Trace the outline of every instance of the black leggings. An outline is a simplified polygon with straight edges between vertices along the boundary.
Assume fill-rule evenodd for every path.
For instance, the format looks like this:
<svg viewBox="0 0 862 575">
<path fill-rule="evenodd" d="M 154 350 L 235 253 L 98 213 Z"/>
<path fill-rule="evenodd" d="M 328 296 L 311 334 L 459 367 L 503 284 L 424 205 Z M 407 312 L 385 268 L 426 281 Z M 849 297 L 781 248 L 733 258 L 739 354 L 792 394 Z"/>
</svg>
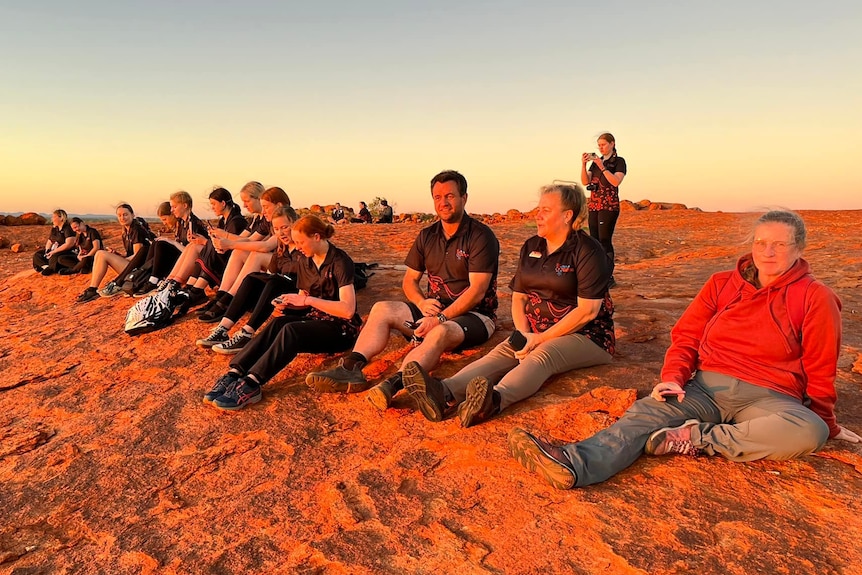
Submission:
<svg viewBox="0 0 862 575">
<path fill-rule="evenodd" d="M 266 328 L 255 336 L 230 363 L 230 367 L 246 375 L 254 375 L 261 385 L 267 382 L 292 361 L 298 353 L 334 353 L 350 349 L 356 341 L 356 330 L 346 329 L 342 322 L 315 319 L 304 316 L 282 316 L 274 318 Z"/>
<path fill-rule="evenodd" d="M 168 276 L 168 275 L 179 258 L 182 252 L 169 242 L 161 241 L 155 241 L 151 248 L 153 262 L 152 263 L 152 270 L 149 275 L 162 279 Z"/>
<path fill-rule="evenodd" d="M 137 253 L 132 256 L 127 265 L 117 276 L 113 281 L 116 285 L 121 286 L 125 281 L 127 276 L 136 269 L 142 266 L 147 259 L 149 252 L 150 246 L 143 246 Z"/>
<path fill-rule="evenodd" d="M 588 219 L 590 235 L 601 243 L 609 259 L 611 273 L 613 273 L 614 265 L 614 248 L 612 242 L 612 238 L 617 220 L 620 213 L 619 211 L 599 210 L 601 211 L 589 211 L 589 215 Z"/>
<path fill-rule="evenodd" d="M 229 306 L 224 317 L 236 323 L 242 315 L 248 311 L 252 312 L 247 324 L 256 331 L 270 317 L 274 308 L 271 303 L 272 299 L 284 293 L 296 293 L 297 289 L 295 281 L 289 280 L 282 275 L 268 274 L 261 272 L 256 272 L 248 275 L 244 278 Z"/>
</svg>

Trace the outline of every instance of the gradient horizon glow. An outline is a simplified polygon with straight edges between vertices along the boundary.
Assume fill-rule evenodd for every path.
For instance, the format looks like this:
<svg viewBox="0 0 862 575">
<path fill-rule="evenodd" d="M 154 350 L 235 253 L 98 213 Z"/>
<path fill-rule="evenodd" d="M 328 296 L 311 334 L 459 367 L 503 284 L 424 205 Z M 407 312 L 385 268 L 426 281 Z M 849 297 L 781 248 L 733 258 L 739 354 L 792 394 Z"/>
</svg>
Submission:
<svg viewBox="0 0 862 575">
<path fill-rule="evenodd" d="M 597 135 L 611 131 L 630 171 L 620 190 L 622 199 L 677 202 L 707 210 L 748 211 L 774 205 L 797 209 L 859 209 L 862 177 L 853 167 L 862 129 L 860 3 L 840 1 L 821 6 L 795 1 L 684 3 L 447 0 L 409 3 L 392 0 L 293 2 L 132 2 L 35 0 L 0 4 L 0 60 L 4 87 L 0 97 L 1 213 L 21 211 L 112 213 L 116 203 L 129 202 L 140 215 L 153 215 L 158 204 L 179 188 L 191 193 L 201 216 L 209 214 L 206 198 L 213 186 L 222 185 L 236 195 L 248 179 L 285 188 L 295 206 L 340 202 L 348 207 L 385 196 L 398 212 L 432 211 L 428 180 L 442 169 L 459 169 L 469 181 L 468 211 L 487 213 L 535 207 L 538 187 L 555 179 L 578 180 L 581 152 L 594 150 Z"/>
</svg>

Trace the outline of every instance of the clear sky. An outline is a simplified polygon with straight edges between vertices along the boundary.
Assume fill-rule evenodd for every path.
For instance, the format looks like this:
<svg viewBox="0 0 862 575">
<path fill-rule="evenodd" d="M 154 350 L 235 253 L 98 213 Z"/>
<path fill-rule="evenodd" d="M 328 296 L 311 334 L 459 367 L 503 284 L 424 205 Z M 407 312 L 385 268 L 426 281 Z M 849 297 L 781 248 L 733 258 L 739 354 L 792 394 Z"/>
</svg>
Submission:
<svg viewBox="0 0 862 575">
<path fill-rule="evenodd" d="M 106 213 L 123 200 L 147 216 L 174 190 L 189 190 L 204 216 L 207 193 L 218 184 L 236 193 L 248 179 L 285 188 L 296 206 L 388 198 L 398 211 L 431 211 L 428 180 L 441 169 L 458 169 L 469 179 L 469 211 L 486 212 L 533 208 L 538 187 L 555 179 L 579 179 L 580 153 L 594 149 L 597 135 L 610 130 L 630 170 L 620 189 L 623 199 L 679 202 L 709 210 L 745 211 L 776 205 L 799 209 L 862 209 L 862 171 L 853 167 L 862 150 L 862 2 L 840 0 L 827 3 L 762 0 L 618 2 L 471 0 L 356 0 L 133 1 L 0 0 L 0 212 L 54 210 Z"/>
</svg>

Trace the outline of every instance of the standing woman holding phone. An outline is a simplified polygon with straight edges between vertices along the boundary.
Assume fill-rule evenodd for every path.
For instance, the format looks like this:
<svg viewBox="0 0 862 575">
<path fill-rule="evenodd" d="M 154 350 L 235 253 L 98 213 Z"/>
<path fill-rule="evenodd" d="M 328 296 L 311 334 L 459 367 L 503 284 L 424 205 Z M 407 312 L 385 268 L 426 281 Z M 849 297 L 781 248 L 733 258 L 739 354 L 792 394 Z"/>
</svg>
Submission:
<svg viewBox="0 0 862 575">
<path fill-rule="evenodd" d="M 581 182 L 591 193 L 589 199 L 589 225 L 590 235 L 598 240 L 602 245 L 609 258 L 611 275 L 608 287 L 615 287 L 616 283 L 613 277 L 614 261 L 614 250 L 612 238 L 620 211 L 619 188 L 627 172 L 626 161 L 617 154 L 614 135 L 607 133 L 602 133 L 597 140 L 599 155 L 590 152 L 582 154 Z M 588 170 L 586 165 L 592 162 Z"/>
</svg>

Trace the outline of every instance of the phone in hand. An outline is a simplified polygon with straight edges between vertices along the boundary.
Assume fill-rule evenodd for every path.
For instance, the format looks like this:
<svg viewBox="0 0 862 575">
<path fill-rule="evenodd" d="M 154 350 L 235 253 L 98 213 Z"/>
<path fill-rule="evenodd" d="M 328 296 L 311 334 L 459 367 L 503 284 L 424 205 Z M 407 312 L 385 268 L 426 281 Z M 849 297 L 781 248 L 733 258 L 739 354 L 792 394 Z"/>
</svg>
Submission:
<svg viewBox="0 0 862 575">
<path fill-rule="evenodd" d="M 409 321 L 404 321 L 404 327 L 411 330 L 415 330 L 420 326 L 420 322 L 416 321 L 416 322 L 407 320 Z"/>
<path fill-rule="evenodd" d="M 519 351 L 523 349 L 527 342 L 526 337 L 518 330 L 513 331 L 513 332 L 508 340 L 509 345 L 516 351 Z"/>
</svg>

